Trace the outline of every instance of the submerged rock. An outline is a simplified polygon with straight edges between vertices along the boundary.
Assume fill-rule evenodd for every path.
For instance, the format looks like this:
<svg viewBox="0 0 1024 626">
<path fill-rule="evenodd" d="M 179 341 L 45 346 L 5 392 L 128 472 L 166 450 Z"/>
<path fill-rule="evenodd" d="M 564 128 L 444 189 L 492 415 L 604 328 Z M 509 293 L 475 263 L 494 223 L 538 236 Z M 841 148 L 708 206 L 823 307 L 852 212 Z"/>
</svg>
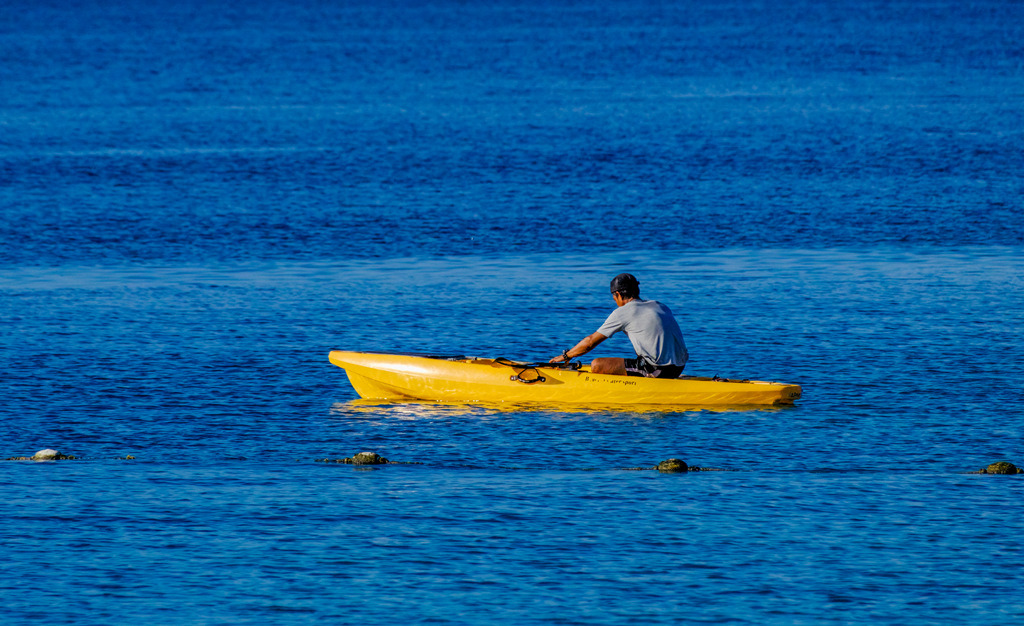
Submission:
<svg viewBox="0 0 1024 626">
<path fill-rule="evenodd" d="M 356 465 L 382 465 L 392 463 L 389 460 L 373 452 L 360 452 L 352 457 L 348 457 L 341 459 L 331 459 L 327 458 L 314 460 L 317 462 L 332 463 L 340 463 Z"/>
<path fill-rule="evenodd" d="M 1004 461 L 989 464 L 986 468 L 982 469 L 980 473 L 987 474 L 993 474 L 1006 475 L 1022 473 L 1014 464 Z"/>
<path fill-rule="evenodd" d="M 78 458 L 70 455 L 65 455 L 53 449 L 45 449 L 37 452 L 31 457 L 22 456 L 20 457 L 10 457 L 6 460 L 25 461 L 41 461 L 64 460 L 72 460 Z"/>
<path fill-rule="evenodd" d="M 668 473 L 676 473 L 687 472 L 689 469 L 686 463 L 680 459 L 672 458 L 660 462 L 656 468 L 658 471 Z"/>
<path fill-rule="evenodd" d="M 349 459 L 345 459 L 346 464 L 347 463 L 358 465 L 377 465 L 390 463 L 388 460 L 373 452 L 360 452 Z"/>
</svg>

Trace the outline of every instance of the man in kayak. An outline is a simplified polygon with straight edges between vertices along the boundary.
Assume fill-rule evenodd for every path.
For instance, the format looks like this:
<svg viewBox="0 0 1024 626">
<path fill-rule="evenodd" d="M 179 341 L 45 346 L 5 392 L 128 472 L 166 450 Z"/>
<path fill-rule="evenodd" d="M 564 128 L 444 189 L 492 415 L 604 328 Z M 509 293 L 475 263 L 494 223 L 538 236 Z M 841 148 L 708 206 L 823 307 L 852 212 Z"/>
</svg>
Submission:
<svg viewBox="0 0 1024 626">
<path fill-rule="evenodd" d="M 617 307 L 597 331 L 581 340 L 576 346 L 551 359 L 551 363 L 564 362 L 587 353 L 610 336 L 620 331 L 627 334 L 637 354 L 636 358 L 597 358 L 592 361 L 591 368 L 592 373 L 641 376 L 659 378 L 676 378 L 680 376 L 688 359 L 688 354 L 681 331 L 669 308 L 656 301 L 639 299 L 639 281 L 632 274 L 624 273 L 615 277 L 611 283 L 611 293 Z"/>
</svg>

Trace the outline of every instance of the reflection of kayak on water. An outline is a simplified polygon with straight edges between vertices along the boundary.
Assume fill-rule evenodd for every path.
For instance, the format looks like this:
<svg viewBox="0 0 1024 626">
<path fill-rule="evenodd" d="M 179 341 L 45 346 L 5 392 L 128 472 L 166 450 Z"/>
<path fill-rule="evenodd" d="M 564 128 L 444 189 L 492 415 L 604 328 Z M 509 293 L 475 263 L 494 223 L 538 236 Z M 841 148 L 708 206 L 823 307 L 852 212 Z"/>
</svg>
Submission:
<svg viewBox="0 0 1024 626">
<path fill-rule="evenodd" d="M 345 369 L 353 388 L 363 398 L 381 400 L 421 400 L 441 402 L 478 403 L 504 402 L 635 405 L 772 405 L 791 404 L 801 396 L 801 386 L 771 382 L 686 376 L 676 379 L 664 379 L 596 374 L 591 373 L 589 366 L 580 364 L 521 363 L 504 359 L 386 354 L 339 351 L 331 351 L 329 357 L 332 363 Z"/>
</svg>

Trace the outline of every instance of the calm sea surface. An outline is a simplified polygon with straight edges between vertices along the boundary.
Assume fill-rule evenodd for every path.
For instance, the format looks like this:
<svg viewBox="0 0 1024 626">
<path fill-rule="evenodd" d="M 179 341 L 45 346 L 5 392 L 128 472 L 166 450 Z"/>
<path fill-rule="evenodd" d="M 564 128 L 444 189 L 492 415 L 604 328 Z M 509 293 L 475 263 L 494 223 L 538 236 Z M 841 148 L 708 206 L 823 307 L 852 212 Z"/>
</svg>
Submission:
<svg viewBox="0 0 1024 626">
<path fill-rule="evenodd" d="M 1003 1 L 673 2 L 153 2 L 0 2 L 0 459 L 53 448 L 79 459 L 50 463 L 0 462 L 0 612 L 10 622 L 207 624 L 402 623 L 476 624 L 863 623 L 1024 623 L 1024 477 L 968 474 L 998 460 L 1024 463 L 1024 3 Z M 759 410 L 576 410 L 361 402 L 326 354 L 333 349 L 434 352 L 545 360 L 596 329 L 613 307 L 607 281 L 623 270 L 639 275 L 644 295 L 672 306 L 688 340 L 691 373 L 800 383 L 805 395 L 794 407 Z M 367 470 L 315 462 L 366 450 L 406 463 Z M 637 470 L 671 457 L 722 471 L 673 475 Z M 629 341 L 615 336 L 595 356 L 629 355 Z"/>
</svg>

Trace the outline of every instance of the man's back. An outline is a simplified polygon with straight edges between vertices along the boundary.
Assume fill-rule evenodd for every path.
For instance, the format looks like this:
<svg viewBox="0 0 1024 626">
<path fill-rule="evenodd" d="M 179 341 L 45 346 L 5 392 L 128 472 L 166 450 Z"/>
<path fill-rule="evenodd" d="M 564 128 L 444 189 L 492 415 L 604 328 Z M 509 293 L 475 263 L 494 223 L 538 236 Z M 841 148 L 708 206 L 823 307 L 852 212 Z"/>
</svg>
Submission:
<svg viewBox="0 0 1024 626">
<path fill-rule="evenodd" d="M 643 357 L 654 365 L 663 365 L 672 364 L 684 366 L 689 357 L 681 331 L 669 308 L 657 301 L 634 299 L 615 309 L 597 332 L 607 337 L 621 330 L 627 334 L 638 356 Z"/>
</svg>

